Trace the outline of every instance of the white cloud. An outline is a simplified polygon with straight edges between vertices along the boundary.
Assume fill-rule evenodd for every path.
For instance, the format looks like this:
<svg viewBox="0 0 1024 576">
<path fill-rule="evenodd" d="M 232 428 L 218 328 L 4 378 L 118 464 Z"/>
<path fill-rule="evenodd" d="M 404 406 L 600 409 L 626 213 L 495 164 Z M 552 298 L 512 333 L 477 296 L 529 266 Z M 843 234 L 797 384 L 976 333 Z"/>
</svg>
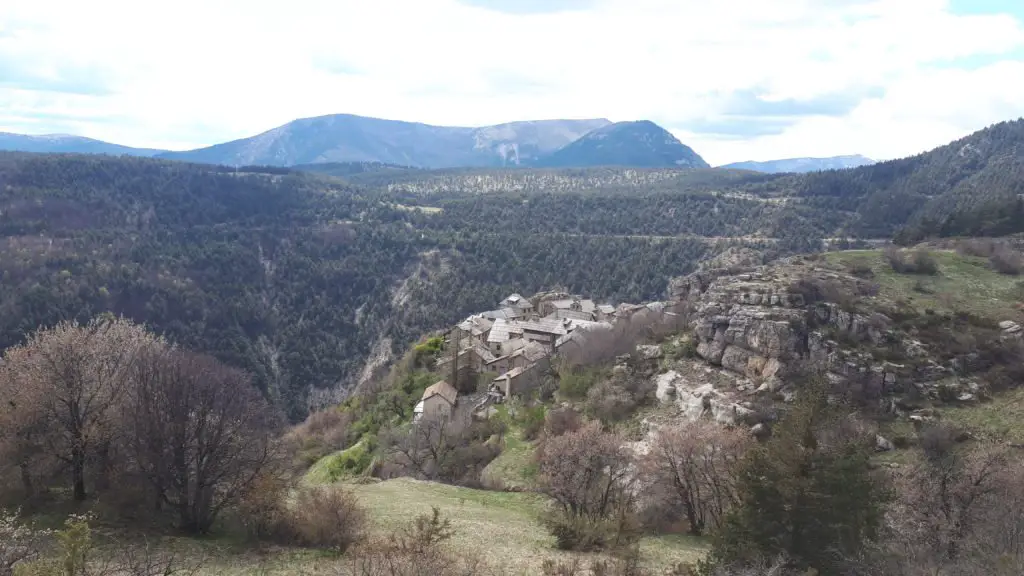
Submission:
<svg viewBox="0 0 1024 576">
<path fill-rule="evenodd" d="M 1024 114 L 1024 63 L 1005 56 L 1024 49 L 1024 24 L 1008 16 L 957 16 L 940 0 L 605 0 L 586 10 L 537 14 L 507 14 L 445 0 L 293 0 L 287 3 L 232 0 L 183 0 L 155 9 L 153 3 L 122 0 L 5 0 L 0 17 L 0 131 L 73 131 L 122 144 L 183 148 L 251 135 L 298 117 L 344 112 L 444 124 L 478 125 L 520 119 L 568 117 L 648 118 L 669 127 L 713 163 L 801 155 L 857 153 L 884 158 L 919 152 L 998 120 Z M 737 94 L 756 94 L 766 101 L 796 102 L 849 97 L 850 109 L 823 115 L 787 115 L 781 134 L 723 138 L 693 129 L 726 118 Z M 758 116 L 734 119 L 733 131 L 749 122 L 755 135 Z M 54 92 L 72 85 L 79 93 Z"/>
</svg>

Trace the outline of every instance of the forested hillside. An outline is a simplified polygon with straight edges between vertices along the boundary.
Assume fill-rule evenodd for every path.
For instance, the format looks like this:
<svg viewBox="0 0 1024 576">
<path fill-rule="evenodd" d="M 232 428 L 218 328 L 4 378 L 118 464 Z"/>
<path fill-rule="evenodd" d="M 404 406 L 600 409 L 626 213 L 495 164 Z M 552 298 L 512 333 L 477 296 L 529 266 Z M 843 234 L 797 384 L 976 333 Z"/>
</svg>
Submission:
<svg viewBox="0 0 1024 576">
<path fill-rule="evenodd" d="M 20 342 L 31 330 L 67 319 L 86 320 L 107 310 L 140 321 L 187 348 L 205 351 L 253 373 L 259 386 L 297 418 L 305 412 L 309 389 L 344 386 L 359 369 L 377 338 L 392 337 L 397 347 L 515 289 L 532 290 L 559 284 L 608 297 L 635 300 L 662 295 L 668 277 L 688 271 L 707 247 L 695 239 L 660 240 L 531 234 L 531 230 L 492 230 L 488 220 L 437 219 L 397 204 L 382 193 L 350 186 L 334 179 L 273 169 L 259 172 L 145 159 L 10 154 L 0 157 L 0 310 L 0 348 Z"/>
<path fill-rule="evenodd" d="M 70 318 L 85 320 L 107 311 L 142 322 L 176 342 L 252 372 L 260 388 L 297 418 L 305 413 L 310 390 L 350 386 L 376 343 L 389 340 L 395 349 L 466 314 L 488 308 L 511 291 L 529 293 L 558 286 L 603 300 L 638 301 L 661 298 L 669 278 L 689 272 L 699 260 L 731 244 L 753 245 L 773 255 L 819 250 L 823 238 L 896 238 L 909 241 L 928 235 L 1000 234 L 1024 230 L 1022 161 L 1024 122 L 1004 123 L 928 154 L 856 169 L 801 175 L 771 175 L 729 170 L 611 169 L 422 171 L 376 164 L 336 166 L 345 179 L 281 168 L 228 168 L 151 159 L 5 153 L 0 162 L 0 349 L 22 341 L 27 332 Z"/>
</svg>

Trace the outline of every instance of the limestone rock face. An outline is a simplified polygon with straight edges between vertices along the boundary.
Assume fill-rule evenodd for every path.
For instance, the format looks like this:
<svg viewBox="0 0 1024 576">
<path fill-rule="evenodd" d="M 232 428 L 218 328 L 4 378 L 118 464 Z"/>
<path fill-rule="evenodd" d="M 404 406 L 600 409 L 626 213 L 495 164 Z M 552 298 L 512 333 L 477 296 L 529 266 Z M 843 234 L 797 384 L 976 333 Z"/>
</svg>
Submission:
<svg viewBox="0 0 1024 576">
<path fill-rule="evenodd" d="M 694 421 L 702 419 L 709 419 L 719 424 L 730 426 L 734 425 L 744 417 L 751 414 L 753 410 L 739 402 L 725 392 L 717 388 L 710 382 L 701 382 L 692 380 L 673 370 L 655 377 L 656 396 L 662 403 L 675 403 L 680 410 L 681 416 L 687 420 Z"/>
<path fill-rule="evenodd" d="M 781 389 L 789 369 L 805 359 L 825 366 L 832 380 L 858 387 L 857 392 L 870 398 L 915 391 L 934 397 L 939 394 L 938 384 L 954 375 L 955 367 L 930 360 L 928 348 L 907 335 L 894 332 L 891 319 L 880 313 L 862 314 L 831 300 L 827 290 L 848 294 L 862 293 L 864 280 L 834 269 L 813 266 L 798 258 L 789 258 L 767 266 L 704 269 L 671 282 L 669 294 L 690 311 L 697 355 L 708 363 L 754 381 L 756 391 L 773 393 Z M 909 359 L 907 364 L 886 361 L 871 353 L 884 347 L 899 349 L 898 356 Z M 1006 338 L 1024 332 L 1016 323 L 1007 322 L 1000 326 Z M 957 396 L 971 402 L 969 389 Z"/>
</svg>

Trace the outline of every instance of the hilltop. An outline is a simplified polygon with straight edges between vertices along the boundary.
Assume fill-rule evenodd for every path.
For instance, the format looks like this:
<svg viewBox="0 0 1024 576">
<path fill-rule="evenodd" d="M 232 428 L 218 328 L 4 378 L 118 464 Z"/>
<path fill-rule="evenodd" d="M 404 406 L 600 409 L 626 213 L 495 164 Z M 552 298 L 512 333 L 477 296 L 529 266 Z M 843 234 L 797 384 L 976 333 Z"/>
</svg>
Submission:
<svg viewBox="0 0 1024 576">
<path fill-rule="evenodd" d="M 612 124 L 595 130 L 549 155 L 538 160 L 537 165 L 547 167 L 623 166 L 654 167 L 705 168 L 709 166 L 699 155 L 666 130 L 650 121 L 637 121 Z"/>
</svg>

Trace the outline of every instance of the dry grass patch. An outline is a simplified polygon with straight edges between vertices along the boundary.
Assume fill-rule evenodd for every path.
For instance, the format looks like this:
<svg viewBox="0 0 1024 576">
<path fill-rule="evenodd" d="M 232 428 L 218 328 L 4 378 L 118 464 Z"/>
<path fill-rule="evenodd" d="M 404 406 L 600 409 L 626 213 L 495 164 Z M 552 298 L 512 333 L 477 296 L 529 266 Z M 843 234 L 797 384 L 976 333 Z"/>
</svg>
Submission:
<svg viewBox="0 0 1024 576">
<path fill-rule="evenodd" d="M 378 534 L 385 535 L 403 526 L 420 514 L 431 514 L 431 507 L 438 507 L 451 521 L 456 534 L 451 540 L 452 545 L 469 553 L 484 555 L 491 563 L 505 567 L 512 573 L 537 574 L 545 559 L 566 560 L 573 555 L 554 550 L 554 538 L 547 533 L 539 519 L 546 506 L 544 498 L 535 494 L 484 491 L 401 478 L 373 484 L 357 486 L 353 489 L 367 509 L 374 529 Z M 702 557 L 706 550 L 702 542 L 693 539 L 671 536 L 640 540 L 645 564 L 658 571 L 677 562 L 692 562 Z"/>
</svg>

